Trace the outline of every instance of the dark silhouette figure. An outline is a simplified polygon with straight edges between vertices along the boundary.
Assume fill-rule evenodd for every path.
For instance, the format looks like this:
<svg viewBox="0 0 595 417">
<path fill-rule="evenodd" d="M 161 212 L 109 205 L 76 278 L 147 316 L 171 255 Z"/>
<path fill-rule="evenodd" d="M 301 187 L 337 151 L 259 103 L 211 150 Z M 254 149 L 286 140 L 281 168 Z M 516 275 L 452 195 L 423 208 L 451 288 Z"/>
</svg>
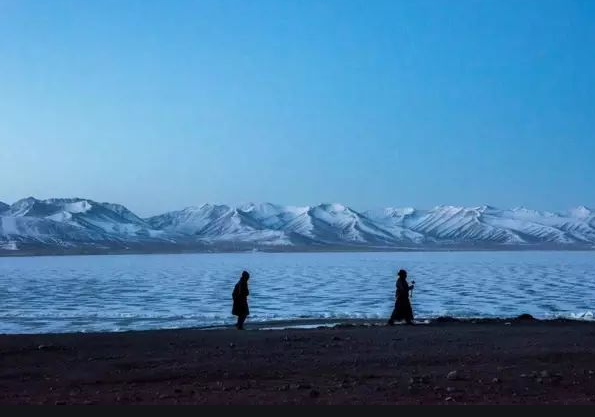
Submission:
<svg viewBox="0 0 595 417">
<path fill-rule="evenodd" d="M 249 314 L 249 308 L 247 298 L 249 295 L 248 282 L 250 275 L 247 271 L 243 271 L 240 279 L 234 288 L 232 295 L 233 299 L 233 303 L 232 314 L 238 317 L 236 327 L 239 331 L 244 329 L 243 325 L 246 319 Z"/>
<path fill-rule="evenodd" d="M 408 273 L 404 270 L 400 270 L 398 273 L 398 278 L 396 284 L 396 300 L 394 309 L 388 322 L 389 325 L 393 325 L 395 321 L 400 321 L 405 320 L 407 324 L 413 324 L 413 313 L 409 297 L 409 291 L 414 289 L 414 285 L 409 285 L 406 279 Z"/>
</svg>

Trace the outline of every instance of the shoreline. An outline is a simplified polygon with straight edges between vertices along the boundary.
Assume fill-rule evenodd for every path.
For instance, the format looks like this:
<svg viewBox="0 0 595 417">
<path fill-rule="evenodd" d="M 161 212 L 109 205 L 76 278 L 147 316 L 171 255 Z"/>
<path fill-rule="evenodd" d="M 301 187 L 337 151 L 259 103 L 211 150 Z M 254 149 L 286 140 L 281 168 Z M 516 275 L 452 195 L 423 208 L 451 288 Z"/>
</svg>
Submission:
<svg viewBox="0 0 595 417">
<path fill-rule="evenodd" d="M 595 403 L 595 322 L 567 320 L 544 321 L 525 319 L 484 322 L 445 320 L 422 325 L 368 326 L 345 322 L 334 327 L 247 330 L 213 329 L 191 329 L 90 333 L 0 335 L 0 403 L 7 404 L 589 404 Z"/>
<path fill-rule="evenodd" d="M 247 331 L 290 330 L 321 329 L 364 328 L 385 327 L 388 318 L 304 318 L 251 321 L 249 317 L 245 325 Z M 415 325 L 422 326 L 428 326 L 449 323 L 495 325 L 508 325 L 522 323 L 578 323 L 595 324 L 595 318 L 588 318 L 584 319 L 567 317 L 541 318 L 536 318 L 529 314 L 523 314 L 518 316 L 508 317 L 465 317 L 443 316 L 428 318 L 422 317 L 415 319 Z M 169 327 L 142 329 L 109 330 L 89 331 L 78 331 L 23 333 L 6 333 L 0 332 L 0 337 L 7 336 L 56 336 L 79 335 L 100 335 L 130 333 L 172 331 L 214 331 L 235 330 L 235 324 L 229 323 L 221 324 L 203 325 L 183 327 Z M 396 322 L 395 327 L 404 324 Z"/>
<path fill-rule="evenodd" d="M 180 255 L 203 254 L 303 254 L 320 253 L 324 254 L 339 253 L 436 253 L 459 252 L 559 252 L 595 252 L 595 246 L 549 246 L 529 245 L 524 247 L 520 246 L 490 247 L 400 247 L 396 248 L 386 247 L 372 248 L 374 247 L 334 248 L 330 247 L 322 248 L 259 248 L 231 250 L 183 250 L 159 250 L 155 251 L 147 250 L 94 250 L 84 251 L 80 250 L 64 251 L 6 250 L 0 249 L 0 258 L 52 257 L 81 256 L 146 255 Z"/>
</svg>

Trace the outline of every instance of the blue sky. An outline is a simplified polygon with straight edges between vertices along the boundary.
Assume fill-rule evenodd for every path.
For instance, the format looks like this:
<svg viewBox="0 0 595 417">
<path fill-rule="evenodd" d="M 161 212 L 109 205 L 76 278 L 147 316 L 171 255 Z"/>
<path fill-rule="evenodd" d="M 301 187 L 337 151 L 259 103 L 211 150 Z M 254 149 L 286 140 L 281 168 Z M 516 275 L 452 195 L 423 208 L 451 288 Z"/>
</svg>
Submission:
<svg viewBox="0 0 595 417">
<path fill-rule="evenodd" d="M 361 209 L 383 206 L 431 207 L 439 204 L 517 206 L 559 210 L 580 204 L 595 205 L 595 1 L 355 0 L 65 1 L 0 0 L 0 201 L 11 202 L 31 194 L 40 198 L 77 196 L 122 203 L 143 215 L 209 202 L 271 201 L 289 205 L 337 201 Z"/>
</svg>

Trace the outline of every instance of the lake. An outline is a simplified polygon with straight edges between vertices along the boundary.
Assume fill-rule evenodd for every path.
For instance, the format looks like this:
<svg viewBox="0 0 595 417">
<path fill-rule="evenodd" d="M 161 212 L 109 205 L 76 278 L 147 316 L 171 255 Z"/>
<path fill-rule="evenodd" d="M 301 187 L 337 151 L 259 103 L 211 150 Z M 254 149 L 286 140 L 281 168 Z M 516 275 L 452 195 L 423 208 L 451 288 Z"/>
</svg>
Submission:
<svg viewBox="0 0 595 417">
<path fill-rule="evenodd" d="M 460 317 L 510 317 L 525 313 L 541 318 L 567 317 L 592 320 L 595 309 L 595 252 L 528 252 L 273 253 L 87 256 L 0 258 L 0 333 L 27 333 L 89 331 L 115 331 L 219 325 L 234 323 L 234 317 L 230 314 L 232 289 L 243 268 L 251 272 L 249 301 L 252 314 L 247 322 L 301 319 L 386 318 L 394 305 L 395 274 L 400 268 L 408 269 L 410 281 L 417 281 L 412 300 L 416 317 L 429 318 L 444 315 Z"/>
</svg>

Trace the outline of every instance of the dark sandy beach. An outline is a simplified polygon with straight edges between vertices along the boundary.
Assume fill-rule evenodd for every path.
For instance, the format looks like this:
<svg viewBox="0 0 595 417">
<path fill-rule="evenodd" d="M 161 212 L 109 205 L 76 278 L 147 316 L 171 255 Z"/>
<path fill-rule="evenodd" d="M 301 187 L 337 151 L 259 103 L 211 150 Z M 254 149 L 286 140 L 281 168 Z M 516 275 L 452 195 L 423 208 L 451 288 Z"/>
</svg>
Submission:
<svg viewBox="0 0 595 417">
<path fill-rule="evenodd" d="M 7 404 L 383 404 L 543 404 L 595 404 L 595 324 L 578 322 L 496 321 L 492 322 L 440 322 L 427 325 L 393 327 L 349 325 L 335 328 L 279 330 L 175 330 L 120 333 L 0 336 L 0 403 Z"/>
</svg>

